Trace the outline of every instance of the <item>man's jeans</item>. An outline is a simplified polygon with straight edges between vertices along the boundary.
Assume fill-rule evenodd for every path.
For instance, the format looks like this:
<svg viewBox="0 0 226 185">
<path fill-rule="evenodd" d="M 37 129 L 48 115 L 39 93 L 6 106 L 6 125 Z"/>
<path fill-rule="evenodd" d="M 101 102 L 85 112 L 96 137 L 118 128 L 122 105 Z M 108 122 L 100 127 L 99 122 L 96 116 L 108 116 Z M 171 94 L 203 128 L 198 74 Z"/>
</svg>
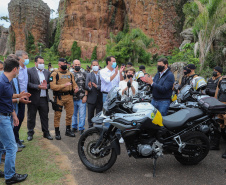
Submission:
<svg viewBox="0 0 226 185">
<path fill-rule="evenodd" d="M 76 128 L 79 126 L 79 130 L 84 130 L 86 115 L 86 103 L 82 103 L 82 100 L 74 100 L 74 112 L 72 118 L 72 128 L 78 129 Z M 77 123 L 77 115 L 79 111 L 79 125 Z"/>
<path fill-rule="evenodd" d="M 168 109 L 170 105 L 170 100 L 154 100 L 154 98 L 151 102 L 152 105 L 157 109 L 158 109 L 162 116 L 166 116 L 168 111 Z"/>
<path fill-rule="evenodd" d="M 15 162 L 16 158 L 17 146 L 14 135 L 13 130 L 11 119 L 11 117 L 10 116 L 6 116 L 0 115 L 0 143 L 1 141 L 2 145 L 0 145 L 0 152 L 4 149 L 3 146 L 5 147 L 6 153 L 5 160 L 5 164 L 4 169 L 5 179 L 10 179 L 15 173 Z M 3 154 L 1 152 L 0 156 Z"/>
<path fill-rule="evenodd" d="M 104 93 L 102 93 L 103 101 L 103 105 L 107 99 L 108 94 Z M 110 123 L 104 123 L 104 126 L 109 127 L 110 125 Z"/>
</svg>

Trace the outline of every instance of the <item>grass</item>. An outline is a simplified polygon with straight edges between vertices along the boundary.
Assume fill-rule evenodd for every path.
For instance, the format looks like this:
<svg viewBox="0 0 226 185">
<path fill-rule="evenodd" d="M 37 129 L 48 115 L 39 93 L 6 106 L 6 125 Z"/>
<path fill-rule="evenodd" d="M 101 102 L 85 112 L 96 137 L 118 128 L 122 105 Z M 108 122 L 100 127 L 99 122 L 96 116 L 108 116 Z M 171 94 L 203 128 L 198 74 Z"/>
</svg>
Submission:
<svg viewBox="0 0 226 185">
<path fill-rule="evenodd" d="M 51 153 L 42 147 L 42 140 L 41 142 L 42 137 L 40 133 L 41 132 L 36 132 L 36 133 L 33 140 L 29 142 L 26 142 L 27 133 L 26 132 L 26 128 L 22 126 L 20 130 L 20 138 L 25 140 L 25 142 L 26 148 L 24 148 L 22 152 L 17 153 L 16 164 L 16 172 L 22 174 L 26 173 L 28 174 L 28 178 L 21 184 L 26 185 L 32 185 L 30 184 L 42 185 L 49 184 L 47 185 L 56 184 L 63 184 L 63 180 L 65 175 L 69 173 L 68 171 L 64 171 L 62 170 L 56 165 L 55 160 L 56 154 Z M 4 179 L 0 179 L 0 184 L 3 184 Z M 3 171 L 2 167 L 1 165 L 1 168 Z"/>
</svg>

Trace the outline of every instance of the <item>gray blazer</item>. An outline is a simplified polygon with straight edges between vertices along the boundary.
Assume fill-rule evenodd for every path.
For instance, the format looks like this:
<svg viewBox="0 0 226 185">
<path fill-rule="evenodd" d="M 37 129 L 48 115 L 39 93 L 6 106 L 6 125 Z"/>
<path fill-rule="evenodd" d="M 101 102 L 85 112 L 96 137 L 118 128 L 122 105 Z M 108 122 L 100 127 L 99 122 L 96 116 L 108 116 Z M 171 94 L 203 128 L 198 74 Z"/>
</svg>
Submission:
<svg viewBox="0 0 226 185">
<path fill-rule="evenodd" d="M 102 93 L 100 92 L 101 88 L 101 86 L 100 73 L 98 76 L 98 83 L 97 83 L 96 78 L 94 72 L 90 72 L 92 73 L 87 73 L 85 87 L 88 92 L 87 103 L 94 104 L 96 103 L 97 97 L 97 93 L 99 98 L 100 99 L 101 99 L 97 101 L 102 101 L 102 96 Z M 93 87 L 92 85 L 91 89 L 88 85 L 89 82 L 93 82 L 98 85 L 97 86 L 97 88 Z"/>
<path fill-rule="evenodd" d="M 28 92 L 32 94 L 31 95 L 30 99 L 32 104 L 37 104 L 39 102 L 40 98 L 41 89 L 38 88 L 39 84 L 40 86 L 40 81 L 36 67 L 33 67 L 28 69 Z M 48 89 L 50 88 L 49 81 L 50 76 L 50 72 L 48 70 L 44 69 L 44 73 L 45 79 L 47 82 L 47 91 L 46 89 L 47 100 L 49 101 Z"/>
</svg>

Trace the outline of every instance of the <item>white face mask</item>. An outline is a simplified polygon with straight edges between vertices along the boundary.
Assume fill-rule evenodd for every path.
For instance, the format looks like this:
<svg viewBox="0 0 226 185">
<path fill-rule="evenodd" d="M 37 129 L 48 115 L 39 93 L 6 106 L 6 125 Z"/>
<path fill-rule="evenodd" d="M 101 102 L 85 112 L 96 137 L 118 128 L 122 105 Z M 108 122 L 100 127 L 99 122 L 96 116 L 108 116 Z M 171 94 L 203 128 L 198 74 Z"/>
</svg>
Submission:
<svg viewBox="0 0 226 185">
<path fill-rule="evenodd" d="M 99 66 L 92 66 L 93 71 L 98 71 L 99 70 Z"/>
<path fill-rule="evenodd" d="M 38 64 L 38 69 L 40 70 L 44 70 L 44 64 Z"/>
</svg>

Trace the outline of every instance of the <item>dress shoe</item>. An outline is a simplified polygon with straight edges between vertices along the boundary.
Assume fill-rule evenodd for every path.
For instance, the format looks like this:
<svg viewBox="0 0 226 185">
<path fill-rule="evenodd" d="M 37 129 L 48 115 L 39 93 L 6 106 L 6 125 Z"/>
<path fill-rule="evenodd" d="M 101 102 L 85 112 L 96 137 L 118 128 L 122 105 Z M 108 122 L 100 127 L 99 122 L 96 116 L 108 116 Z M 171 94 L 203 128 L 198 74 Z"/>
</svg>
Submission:
<svg viewBox="0 0 226 185">
<path fill-rule="evenodd" d="M 56 131 L 55 134 L 56 141 L 57 140 L 61 140 L 61 138 L 60 131 Z"/>
<path fill-rule="evenodd" d="M 21 143 L 24 143 L 24 140 L 20 140 Z"/>
<path fill-rule="evenodd" d="M 0 178 L 4 178 L 4 171 L 3 173 L 0 169 Z"/>
<path fill-rule="evenodd" d="M 18 148 L 25 148 L 25 144 L 24 146 L 19 140 L 17 143 Z"/>
<path fill-rule="evenodd" d="M 19 148 L 18 148 L 17 152 L 21 152 L 23 150 Z"/>
<path fill-rule="evenodd" d="M 13 177 L 11 179 L 7 179 L 5 182 L 7 183 L 5 184 L 12 184 L 24 181 L 28 176 L 27 174 L 22 174 L 24 175 L 15 173 Z"/>
<path fill-rule="evenodd" d="M 81 136 L 84 132 L 84 130 L 80 130 L 80 134 Z"/>
<path fill-rule="evenodd" d="M 72 129 L 66 129 L 65 135 L 71 137 L 75 137 L 75 134 L 70 130 Z"/>
<path fill-rule="evenodd" d="M 76 128 L 72 128 L 72 132 L 75 132 L 73 133 L 77 132 L 77 129 Z"/>
<path fill-rule="evenodd" d="M 44 132 L 43 137 L 48 139 L 49 140 L 53 140 L 53 139 L 49 133 L 45 133 Z"/>
<path fill-rule="evenodd" d="M 30 134 L 27 138 L 28 141 L 31 141 L 33 138 L 32 134 L 31 136 Z"/>
</svg>

